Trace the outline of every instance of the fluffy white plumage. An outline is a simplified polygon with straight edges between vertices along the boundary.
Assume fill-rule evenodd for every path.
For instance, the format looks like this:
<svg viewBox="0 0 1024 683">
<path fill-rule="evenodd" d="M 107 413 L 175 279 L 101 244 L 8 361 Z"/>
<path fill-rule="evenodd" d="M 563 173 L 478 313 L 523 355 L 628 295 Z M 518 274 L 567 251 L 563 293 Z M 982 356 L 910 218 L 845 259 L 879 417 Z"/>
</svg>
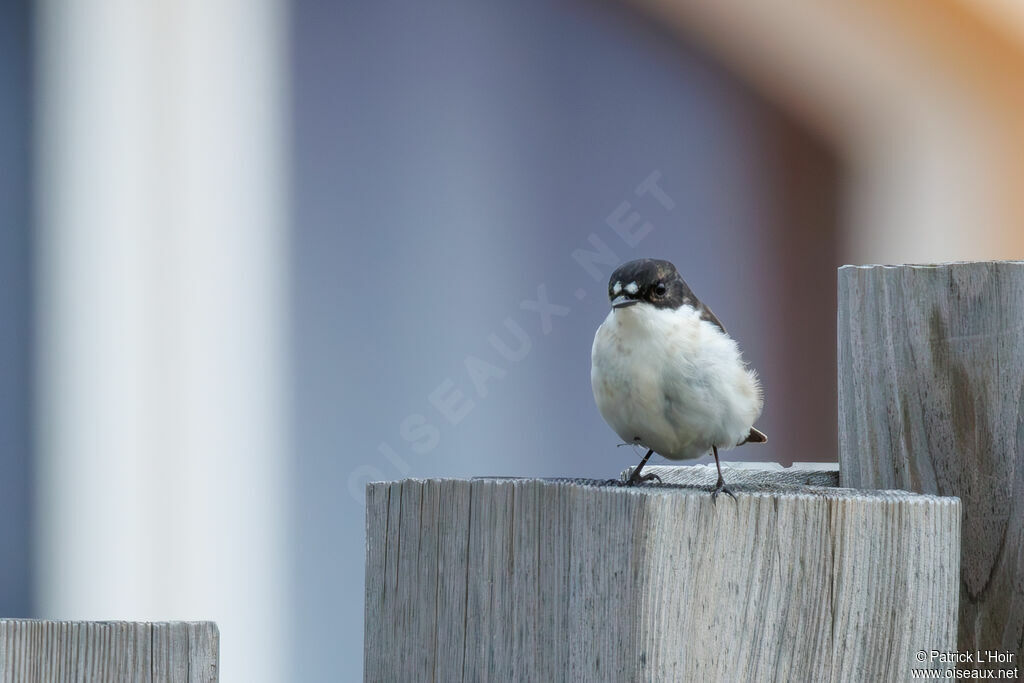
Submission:
<svg viewBox="0 0 1024 683">
<path fill-rule="evenodd" d="M 755 373 L 744 365 L 737 343 L 714 324 L 702 319 L 699 310 L 685 305 L 676 309 L 655 307 L 645 301 L 628 307 L 613 308 L 596 333 L 592 353 L 592 386 L 598 409 L 605 420 L 625 442 L 642 445 L 669 459 L 691 459 L 706 455 L 712 447 L 731 448 L 746 439 L 763 406 L 761 390 Z"/>
</svg>

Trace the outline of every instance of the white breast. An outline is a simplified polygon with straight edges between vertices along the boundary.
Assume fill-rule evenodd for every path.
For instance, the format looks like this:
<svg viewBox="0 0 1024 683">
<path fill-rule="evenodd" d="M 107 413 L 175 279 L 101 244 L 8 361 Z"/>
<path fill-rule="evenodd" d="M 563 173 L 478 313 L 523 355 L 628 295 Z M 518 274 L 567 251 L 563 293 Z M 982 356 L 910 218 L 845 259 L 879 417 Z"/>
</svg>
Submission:
<svg viewBox="0 0 1024 683">
<path fill-rule="evenodd" d="M 701 319 L 698 311 L 687 306 L 676 310 L 656 308 L 645 302 L 624 308 L 613 309 L 596 333 L 592 354 L 592 385 L 599 412 L 625 442 L 638 443 L 669 459 L 691 459 L 707 454 L 713 445 L 723 448 L 732 447 L 746 438 L 763 405 L 756 374 L 745 367 L 736 343 L 718 327 Z"/>
</svg>

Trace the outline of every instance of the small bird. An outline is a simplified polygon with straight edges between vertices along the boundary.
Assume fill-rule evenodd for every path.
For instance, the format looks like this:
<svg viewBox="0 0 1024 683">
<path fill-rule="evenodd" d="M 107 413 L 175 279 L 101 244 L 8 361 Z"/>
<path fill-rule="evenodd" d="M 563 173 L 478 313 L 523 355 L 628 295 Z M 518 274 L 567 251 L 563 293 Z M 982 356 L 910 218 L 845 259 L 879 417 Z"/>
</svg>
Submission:
<svg viewBox="0 0 1024 683">
<path fill-rule="evenodd" d="M 756 373 L 745 365 L 738 347 L 714 313 L 696 297 L 670 261 L 653 259 L 638 259 L 619 266 L 610 277 L 608 293 L 612 309 L 596 333 L 592 350 L 592 388 L 600 415 L 625 442 L 649 449 L 626 483 L 632 485 L 660 477 L 640 473 L 653 452 L 672 460 L 694 459 L 713 451 L 719 476 L 711 499 L 723 492 L 733 495 L 725 486 L 717 449 L 767 441 L 766 435 L 752 426 L 762 412 L 763 397 Z"/>
</svg>

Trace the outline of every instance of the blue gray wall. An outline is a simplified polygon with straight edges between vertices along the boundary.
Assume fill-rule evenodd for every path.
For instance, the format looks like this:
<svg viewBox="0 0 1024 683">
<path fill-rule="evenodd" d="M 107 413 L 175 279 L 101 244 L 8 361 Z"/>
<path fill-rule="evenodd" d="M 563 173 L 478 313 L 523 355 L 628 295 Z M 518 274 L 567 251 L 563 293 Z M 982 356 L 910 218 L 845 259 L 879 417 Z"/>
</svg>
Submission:
<svg viewBox="0 0 1024 683">
<path fill-rule="evenodd" d="M 293 275 L 295 490 L 293 529 L 295 680 L 354 680 L 362 661 L 363 485 L 371 478 L 500 475 L 611 477 L 640 456 L 621 448 L 592 405 L 589 353 L 594 330 L 608 312 L 604 290 L 612 265 L 582 266 L 597 243 L 613 253 L 610 262 L 655 255 L 674 261 L 697 293 L 714 307 L 764 379 L 769 402 L 760 425 L 771 437 L 768 445 L 726 454 L 738 459 L 823 460 L 835 459 L 834 302 L 837 163 L 827 148 L 698 51 L 615 3 L 542 1 L 325 3 L 297 0 L 293 15 L 294 218 Z M 663 194 L 637 190 L 654 173 Z"/>
<path fill-rule="evenodd" d="M 28 0 L 8 0 L 0 3 L 0 617 L 26 617 L 32 615 L 30 566 L 31 494 L 31 437 L 30 416 L 31 394 L 31 214 L 30 187 L 31 55 L 30 7 Z"/>
</svg>

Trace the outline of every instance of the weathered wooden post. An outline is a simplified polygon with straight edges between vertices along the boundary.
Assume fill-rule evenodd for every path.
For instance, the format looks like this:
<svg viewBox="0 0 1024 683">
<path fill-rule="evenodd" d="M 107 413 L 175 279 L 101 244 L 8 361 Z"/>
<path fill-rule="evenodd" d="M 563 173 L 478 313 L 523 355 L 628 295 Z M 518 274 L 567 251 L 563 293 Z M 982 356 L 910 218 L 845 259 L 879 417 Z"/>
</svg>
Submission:
<svg viewBox="0 0 1024 683">
<path fill-rule="evenodd" d="M 960 497 L 964 508 L 958 648 L 963 651 L 993 650 L 1014 653 L 1017 666 L 1024 655 L 1024 262 L 982 262 L 926 265 L 844 267 L 839 270 L 839 419 L 841 475 L 844 486 L 902 489 Z M 967 667 L 1007 668 L 1007 662 L 966 662 Z"/>
<path fill-rule="evenodd" d="M 624 487 L 576 480 L 406 480 L 368 485 L 364 678 L 368 681 L 763 681 L 903 681 L 913 668 L 944 668 L 919 652 L 952 649 L 955 644 L 960 521 L 959 500 L 894 491 L 864 491 L 799 485 L 788 477 L 774 488 L 766 479 L 734 484 L 737 500 L 724 498 L 713 504 L 707 487 L 681 486 Z"/>
<path fill-rule="evenodd" d="M 128 681 L 151 683 L 215 683 L 218 679 L 219 631 L 213 622 L 80 622 L 25 620 L 0 620 L 0 680 L 4 683 L 44 683 L 69 681 L 102 683 Z"/>
</svg>

